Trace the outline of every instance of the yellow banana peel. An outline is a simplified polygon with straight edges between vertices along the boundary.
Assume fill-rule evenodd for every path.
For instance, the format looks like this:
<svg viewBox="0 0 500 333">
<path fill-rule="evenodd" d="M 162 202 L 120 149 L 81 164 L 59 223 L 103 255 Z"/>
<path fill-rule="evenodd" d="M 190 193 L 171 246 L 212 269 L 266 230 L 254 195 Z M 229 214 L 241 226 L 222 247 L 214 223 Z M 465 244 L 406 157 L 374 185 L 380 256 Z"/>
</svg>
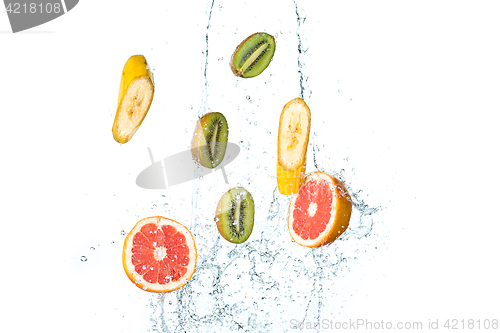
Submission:
<svg viewBox="0 0 500 333">
<path fill-rule="evenodd" d="M 277 180 L 278 188 L 281 194 L 289 195 L 297 193 L 300 187 L 304 180 L 305 176 L 305 171 L 306 167 L 305 164 L 301 166 L 295 170 L 291 171 L 287 171 L 282 168 L 278 161 L 277 163 Z"/>
<path fill-rule="evenodd" d="M 153 77 L 146 60 L 143 55 L 134 55 L 129 58 L 124 67 L 121 79 L 118 100 L 118 106 L 112 129 L 113 136 L 116 141 L 120 143 L 125 143 L 131 140 L 131 139 L 142 123 L 147 114 L 152 102 L 154 94 L 154 84 Z"/>
</svg>

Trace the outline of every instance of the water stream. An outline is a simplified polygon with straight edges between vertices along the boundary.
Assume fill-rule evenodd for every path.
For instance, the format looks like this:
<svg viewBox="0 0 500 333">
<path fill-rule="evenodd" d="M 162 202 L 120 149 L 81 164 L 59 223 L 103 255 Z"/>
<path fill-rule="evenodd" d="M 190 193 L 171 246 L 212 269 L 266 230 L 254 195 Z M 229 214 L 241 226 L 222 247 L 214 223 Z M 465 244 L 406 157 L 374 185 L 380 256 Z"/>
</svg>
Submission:
<svg viewBox="0 0 500 333">
<path fill-rule="evenodd" d="M 291 318 L 299 322 L 310 321 L 320 321 L 323 315 L 331 315 L 332 311 L 340 311 L 343 302 L 338 299 L 332 309 L 331 297 L 325 299 L 325 295 L 341 294 L 335 289 L 336 277 L 348 275 L 348 265 L 363 249 L 362 239 L 370 235 L 374 222 L 373 217 L 378 210 L 369 206 L 363 199 L 360 191 L 350 188 L 342 171 L 338 172 L 326 166 L 318 165 L 316 155 L 319 151 L 319 139 L 313 128 L 311 138 L 315 168 L 328 173 L 344 181 L 352 195 L 354 209 L 349 229 L 334 243 L 328 246 L 312 249 L 300 247 L 289 237 L 287 223 L 289 198 L 280 194 L 275 186 L 271 197 L 256 201 L 256 211 L 263 211 L 267 213 L 257 215 L 255 233 L 246 243 L 239 245 L 230 244 L 221 238 L 210 218 L 202 217 L 200 211 L 213 210 L 213 202 L 207 203 L 204 198 L 212 192 L 218 193 L 219 188 L 207 185 L 204 179 L 193 181 L 192 212 L 190 229 L 197 243 L 198 259 L 196 271 L 191 280 L 185 287 L 171 293 L 151 296 L 151 332 L 212 332 L 216 331 L 259 332 L 280 332 L 289 330 Z M 307 41 L 304 28 L 307 16 L 295 0 L 290 3 L 296 15 L 297 63 L 299 78 L 300 96 L 308 103 L 312 97 L 306 65 Z M 209 77 L 208 70 L 210 63 L 209 53 L 210 29 L 215 0 L 208 0 L 206 8 L 205 42 L 201 69 L 202 97 L 198 117 L 208 112 Z M 255 113 L 259 107 L 248 97 L 251 114 Z M 249 151 L 254 147 L 242 141 L 242 149 Z M 242 186 L 254 176 L 250 175 L 236 184 Z M 245 122 L 252 124 L 252 119 L 245 118 Z M 236 82 L 236 88 L 244 90 Z M 255 173 L 264 171 L 260 167 Z"/>
<path fill-rule="evenodd" d="M 155 212 L 163 206 L 166 218 L 173 214 L 185 216 L 183 221 L 193 234 L 197 248 L 197 267 L 192 279 L 183 287 L 170 293 L 149 295 L 150 326 L 148 332 L 286 332 L 294 328 L 292 323 L 318 322 L 323 318 L 332 319 L 341 312 L 351 290 L 345 283 L 358 258 L 368 255 L 372 247 L 381 241 L 373 235 L 373 226 L 379 222 L 378 207 L 371 207 L 359 189 L 353 188 L 343 169 L 338 170 L 331 166 L 328 160 L 320 159 L 320 145 L 324 148 L 319 128 L 315 126 L 314 110 L 310 138 L 313 163 L 308 166 L 307 172 L 321 170 L 343 181 L 352 197 L 353 211 L 349 227 L 343 235 L 330 245 L 312 249 L 299 246 L 290 237 L 287 223 L 290 198 L 277 191 L 275 170 L 276 124 L 269 116 L 268 104 L 275 99 L 275 93 L 289 77 L 277 75 L 279 64 L 273 64 L 255 81 L 232 77 L 223 91 L 230 90 L 231 98 L 217 88 L 222 84 L 211 76 L 211 68 L 217 68 L 216 74 L 230 70 L 226 60 L 212 46 L 223 33 L 225 37 L 238 33 L 238 26 L 229 28 L 223 24 L 215 25 L 213 21 L 222 17 L 224 7 L 214 0 L 207 0 L 203 25 L 204 44 L 201 48 L 202 59 L 200 69 L 201 101 L 197 115 L 193 115 L 193 122 L 212 109 L 226 113 L 230 130 L 229 140 L 240 145 L 241 153 L 232 165 L 227 167 L 229 186 L 217 174 L 194 180 L 190 199 L 172 207 L 170 195 L 175 195 L 168 191 L 152 204 Z M 256 212 L 254 230 L 249 240 L 237 246 L 221 239 L 214 222 L 215 207 L 222 193 L 235 186 L 243 186 L 253 194 Z M 297 71 L 297 90 L 308 105 L 321 96 L 313 96 L 306 64 L 308 51 L 306 14 L 298 0 L 283 0 L 282 6 L 288 8 L 289 22 L 296 22 L 295 29 L 270 31 L 277 39 L 277 57 L 296 52 L 296 62 L 286 70 Z M 150 213 L 135 207 L 141 219 Z M 254 82 L 267 89 L 254 88 Z M 297 45 L 286 49 L 286 43 Z M 87 262 L 87 257 L 81 257 L 82 262 Z"/>
</svg>

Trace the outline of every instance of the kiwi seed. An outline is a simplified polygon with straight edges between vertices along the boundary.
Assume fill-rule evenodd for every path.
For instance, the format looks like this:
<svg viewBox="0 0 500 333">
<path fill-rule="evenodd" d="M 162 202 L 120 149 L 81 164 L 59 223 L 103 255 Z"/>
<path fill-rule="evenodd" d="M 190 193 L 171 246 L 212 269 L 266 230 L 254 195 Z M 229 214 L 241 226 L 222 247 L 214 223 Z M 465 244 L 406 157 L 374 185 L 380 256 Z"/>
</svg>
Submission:
<svg viewBox="0 0 500 333">
<path fill-rule="evenodd" d="M 238 244 L 246 241 L 250 236 L 253 230 L 255 206 L 252 196 L 247 190 L 242 187 L 237 187 L 230 190 L 223 195 L 218 204 L 216 210 L 216 216 L 215 220 L 221 236 L 230 242 Z"/>
<path fill-rule="evenodd" d="M 255 33 L 247 38 L 239 44 L 232 56 L 230 65 L 233 72 L 236 76 L 247 78 L 255 77 L 263 72 L 267 68 L 273 57 L 275 50 L 275 42 L 274 37 L 266 33 L 260 32 L 262 33 Z"/>
<path fill-rule="evenodd" d="M 193 158 L 203 166 L 209 168 L 215 168 L 223 161 L 227 145 L 228 137 L 228 126 L 227 121 L 223 114 L 216 112 L 206 114 L 200 118 L 196 125 L 191 147 Z"/>
</svg>

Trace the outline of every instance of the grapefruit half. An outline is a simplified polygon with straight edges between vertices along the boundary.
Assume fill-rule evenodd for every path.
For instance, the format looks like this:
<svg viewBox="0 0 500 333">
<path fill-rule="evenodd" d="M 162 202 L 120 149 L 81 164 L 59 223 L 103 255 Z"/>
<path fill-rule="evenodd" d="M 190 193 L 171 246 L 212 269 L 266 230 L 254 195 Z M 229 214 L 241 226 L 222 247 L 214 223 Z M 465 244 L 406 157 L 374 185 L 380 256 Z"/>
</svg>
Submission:
<svg viewBox="0 0 500 333">
<path fill-rule="evenodd" d="M 195 270 L 197 257 L 197 252 L 193 236 L 187 228 L 176 221 L 159 216 L 141 219 L 129 233 L 125 239 L 122 258 L 124 270 L 129 278 L 137 287 L 150 292 L 170 292 L 183 286 L 190 280 Z"/>
<path fill-rule="evenodd" d="M 343 233 L 348 227 L 352 209 L 352 204 L 350 196 L 343 183 L 336 178 L 322 172 L 317 171 L 308 175 L 297 193 L 293 195 L 290 203 L 288 221 L 288 226 L 290 234 L 293 240 L 302 246 L 311 247 L 317 247 L 331 243 Z"/>
</svg>

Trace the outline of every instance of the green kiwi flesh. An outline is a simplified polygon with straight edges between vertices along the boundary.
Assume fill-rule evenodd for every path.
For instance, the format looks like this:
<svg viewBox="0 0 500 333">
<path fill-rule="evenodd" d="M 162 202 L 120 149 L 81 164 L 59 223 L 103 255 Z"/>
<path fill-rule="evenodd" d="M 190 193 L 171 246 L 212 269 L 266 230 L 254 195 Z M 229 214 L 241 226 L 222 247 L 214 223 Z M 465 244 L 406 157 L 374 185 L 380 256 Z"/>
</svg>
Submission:
<svg viewBox="0 0 500 333">
<path fill-rule="evenodd" d="M 215 112 L 205 115 L 206 119 L 201 118 L 205 121 L 202 130 L 199 149 L 200 149 L 200 163 L 204 166 L 210 168 L 215 168 L 223 161 L 227 145 L 228 137 L 228 126 L 227 121 L 223 114 Z"/>
<path fill-rule="evenodd" d="M 249 238 L 253 230 L 254 218 L 254 212 L 255 208 L 253 199 L 250 193 L 242 187 L 236 187 L 225 193 L 221 200 L 221 210 L 219 219 L 220 225 L 220 231 L 223 235 L 224 238 L 233 243 L 243 243 Z"/>
<path fill-rule="evenodd" d="M 273 57 L 276 48 L 274 37 L 266 33 L 255 33 L 243 41 L 237 48 L 233 54 L 231 61 L 231 67 L 235 75 L 245 78 L 249 78 L 254 77 L 262 73 L 269 65 Z"/>
</svg>

